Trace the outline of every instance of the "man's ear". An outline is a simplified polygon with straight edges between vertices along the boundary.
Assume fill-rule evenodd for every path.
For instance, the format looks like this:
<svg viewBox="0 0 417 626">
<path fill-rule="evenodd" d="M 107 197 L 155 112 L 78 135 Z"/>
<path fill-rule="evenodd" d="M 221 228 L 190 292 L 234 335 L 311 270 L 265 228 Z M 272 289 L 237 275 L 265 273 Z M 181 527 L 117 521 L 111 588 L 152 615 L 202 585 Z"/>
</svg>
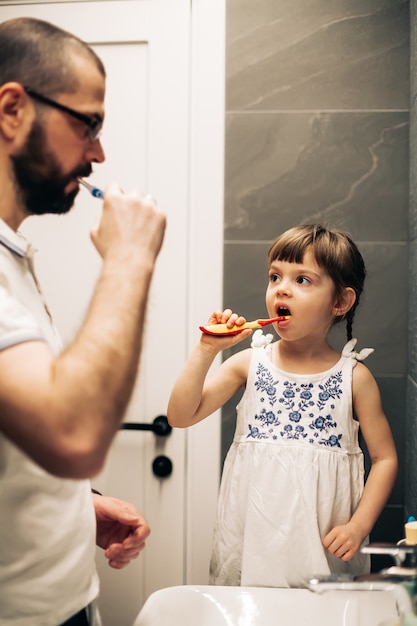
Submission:
<svg viewBox="0 0 417 626">
<path fill-rule="evenodd" d="M 349 287 L 346 287 L 338 298 L 333 308 L 333 314 L 338 317 L 346 314 L 351 309 L 354 304 L 356 300 L 356 294 L 353 288 Z"/>
<path fill-rule="evenodd" d="M 34 108 L 27 95 L 24 90 L 23 86 L 15 82 L 9 82 L 0 86 L 0 131 L 4 138 L 9 141 L 14 141 L 23 132 L 25 136 L 33 122 L 34 114 Z"/>
</svg>

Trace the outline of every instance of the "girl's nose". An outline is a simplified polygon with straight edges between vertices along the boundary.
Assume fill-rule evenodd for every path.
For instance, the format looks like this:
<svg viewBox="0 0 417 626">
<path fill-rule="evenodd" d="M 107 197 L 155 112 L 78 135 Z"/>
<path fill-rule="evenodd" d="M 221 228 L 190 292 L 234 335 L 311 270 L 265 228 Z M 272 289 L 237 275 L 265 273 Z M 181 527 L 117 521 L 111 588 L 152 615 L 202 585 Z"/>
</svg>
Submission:
<svg viewBox="0 0 417 626">
<path fill-rule="evenodd" d="M 289 294 L 290 292 L 289 280 L 282 279 L 278 284 L 277 282 L 276 288 L 275 290 L 277 294 Z"/>
</svg>

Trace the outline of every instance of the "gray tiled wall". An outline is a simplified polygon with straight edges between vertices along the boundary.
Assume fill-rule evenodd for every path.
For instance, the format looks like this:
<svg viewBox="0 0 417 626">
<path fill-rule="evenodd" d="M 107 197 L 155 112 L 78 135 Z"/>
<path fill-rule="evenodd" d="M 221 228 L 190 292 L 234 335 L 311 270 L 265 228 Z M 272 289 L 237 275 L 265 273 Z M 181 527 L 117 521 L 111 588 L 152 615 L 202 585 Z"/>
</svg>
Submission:
<svg viewBox="0 0 417 626">
<path fill-rule="evenodd" d="M 407 385 L 407 397 L 408 401 L 407 412 L 406 439 L 407 443 L 406 450 L 406 467 L 405 482 L 407 513 L 414 513 L 417 509 L 417 467 L 416 463 L 417 453 L 417 125 L 416 121 L 417 109 L 416 101 L 417 93 L 417 30 L 416 26 L 417 12 L 417 0 L 412 0 L 410 13 L 411 31 L 411 71 L 410 100 L 411 104 L 410 119 L 410 201 L 409 224 L 409 271 L 410 275 L 409 288 L 409 361 Z"/>
<path fill-rule="evenodd" d="M 359 347 L 372 346 L 376 351 L 366 362 L 378 381 L 401 459 L 400 474 L 385 517 L 381 515 L 378 540 L 397 540 L 403 523 L 406 390 L 407 377 L 409 149 L 409 2 L 394 0 L 227 0 L 226 82 L 226 140 L 224 262 L 224 303 L 249 318 L 265 317 L 266 253 L 271 241 L 284 230 L 301 222 L 320 221 L 349 231 L 363 253 L 368 271 L 365 293 L 353 326 Z M 223 410 L 223 458 L 234 432 L 236 396 Z M 341 348 L 345 340 L 343 328 L 334 332 L 334 345 Z M 416 376 L 410 383 L 417 397 Z M 412 487 L 417 498 L 417 475 Z"/>
</svg>

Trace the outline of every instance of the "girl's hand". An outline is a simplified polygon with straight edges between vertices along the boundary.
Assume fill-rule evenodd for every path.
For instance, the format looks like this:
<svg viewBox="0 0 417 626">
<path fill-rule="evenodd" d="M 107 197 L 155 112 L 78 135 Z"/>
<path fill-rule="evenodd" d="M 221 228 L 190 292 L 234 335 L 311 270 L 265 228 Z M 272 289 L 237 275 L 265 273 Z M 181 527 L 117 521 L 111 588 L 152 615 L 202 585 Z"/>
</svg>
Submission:
<svg viewBox="0 0 417 626">
<path fill-rule="evenodd" d="M 209 344 L 223 350 L 240 342 L 249 336 L 253 331 L 250 329 L 246 329 L 236 335 L 220 335 L 218 336 L 202 333 L 201 342 L 205 344 Z M 222 311 L 217 310 L 212 313 L 206 325 L 226 324 L 229 329 L 236 325 L 240 326 L 246 323 L 246 318 L 235 313 L 233 313 L 231 309 L 226 309 Z"/>
<path fill-rule="evenodd" d="M 349 522 L 346 524 L 337 526 L 330 531 L 322 540 L 323 546 L 327 549 L 329 553 L 339 558 L 343 561 L 349 561 L 359 550 L 365 537 L 363 535 L 359 528 L 353 522 Z"/>
<path fill-rule="evenodd" d="M 227 324 L 228 327 L 231 328 L 235 325 L 239 326 L 244 324 L 247 320 L 243 316 L 239 316 L 230 309 L 226 309 L 222 312 L 217 310 L 212 313 L 206 325 L 221 324 Z"/>
</svg>

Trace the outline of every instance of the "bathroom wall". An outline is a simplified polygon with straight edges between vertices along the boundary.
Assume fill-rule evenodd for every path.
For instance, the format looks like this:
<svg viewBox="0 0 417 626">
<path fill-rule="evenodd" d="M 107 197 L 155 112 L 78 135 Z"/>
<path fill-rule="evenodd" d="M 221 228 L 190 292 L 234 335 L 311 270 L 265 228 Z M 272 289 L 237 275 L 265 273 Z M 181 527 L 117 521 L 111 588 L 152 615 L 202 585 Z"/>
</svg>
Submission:
<svg viewBox="0 0 417 626">
<path fill-rule="evenodd" d="M 224 251 L 224 304 L 250 318 L 266 316 L 264 296 L 267 281 L 266 254 L 271 241 L 284 230 L 301 222 L 319 221 L 350 231 L 365 259 L 368 273 L 363 300 L 358 310 L 353 329 L 359 348 L 374 347 L 376 352 L 365 361 L 378 381 L 400 456 L 400 474 L 388 504 L 373 533 L 373 540 L 395 541 L 401 537 L 404 518 L 405 444 L 407 366 L 409 158 L 409 2 L 394 0 L 227 0 L 226 83 L 226 141 Z M 236 395 L 223 410 L 222 459 L 228 448 L 234 432 Z M 409 386 L 417 405 L 417 287 L 414 279 L 413 301 L 414 347 Z M 417 219 L 412 220 L 413 277 L 417 275 Z M 333 333 L 332 343 L 340 349 L 345 341 L 345 327 Z M 413 509 L 417 513 L 417 473 L 409 481 L 414 500 Z M 417 421 L 407 435 L 417 449 Z"/>
<path fill-rule="evenodd" d="M 417 113 L 416 109 L 417 85 L 417 30 L 416 26 L 417 12 L 417 0 L 411 0 L 410 7 L 411 38 L 410 47 L 411 70 L 410 101 L 411 105 L 410 116 L 410 201 L 409 224 L 409 361 L 407 387 L 407 400 L 408 398 L 406 433 L 406 469 L 405 480 L 407 512 L 412 513 L 417 517 L 417 415 L 417 240 Z"/>
</svg>

